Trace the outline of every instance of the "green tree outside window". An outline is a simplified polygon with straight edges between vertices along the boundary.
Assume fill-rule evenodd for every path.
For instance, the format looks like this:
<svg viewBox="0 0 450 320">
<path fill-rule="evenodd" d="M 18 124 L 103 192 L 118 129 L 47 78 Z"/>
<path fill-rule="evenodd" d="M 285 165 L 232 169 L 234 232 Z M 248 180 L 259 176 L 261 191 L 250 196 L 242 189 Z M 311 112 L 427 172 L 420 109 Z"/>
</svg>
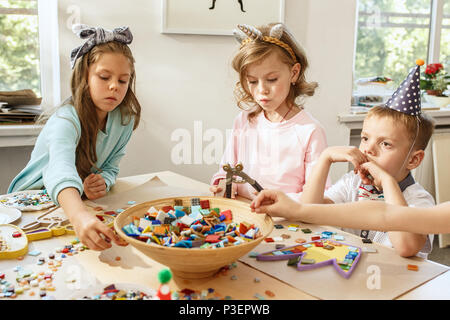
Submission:
<svg viewBox="0 0 450 320">
<path fill-rule="evenodd" d="M 37 1 L 9 0 L 0 0 L 0 91 L 8 91 L 24 89 L 31 89 L 35 92 L 37 96 L 41 97 L 40 86 L 39 45 L 38 19 L 37 12 Z"/>
<path fill-rule="evenodd" d="M 416 59 L 427 60 L 431 6 L 431 0 L 358 0 L 359 11 L 356 50 L 354 70 L 354 80 L 377 76 L 385 76 L 393 80 L 391 84 L 392 88 L 398 87 L 413 66 Z"/>
</svg>

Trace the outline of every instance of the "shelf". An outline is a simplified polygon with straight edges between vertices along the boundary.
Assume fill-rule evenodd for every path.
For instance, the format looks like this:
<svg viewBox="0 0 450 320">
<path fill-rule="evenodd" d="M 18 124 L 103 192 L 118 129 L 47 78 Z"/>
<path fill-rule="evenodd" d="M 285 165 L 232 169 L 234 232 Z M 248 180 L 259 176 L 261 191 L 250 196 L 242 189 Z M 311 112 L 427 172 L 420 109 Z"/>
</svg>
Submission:
<svg viewBox="0 0 450 320">
<path fill-rule="evenodd" d="M 37 125 L 33 123 L 28 124 L 0 124 L 0 147 L 13 147 L 30 146 L 34 146 L 36 139 L 43 127 L 43 125 Z"/>
<path fill-rule="evenodd" d="M 347 125 L 351 129 L 362 129 L 363 121 L 367 113 L 350 113 L 338 115 L 338 121 L 343 124 Z M 445 108 L 438 110 L 422 110 L 427 114 L 433 117 L 435 121 L 436 126 L 446 126 L 450 125 L 450 108 Z"/>
</svg>

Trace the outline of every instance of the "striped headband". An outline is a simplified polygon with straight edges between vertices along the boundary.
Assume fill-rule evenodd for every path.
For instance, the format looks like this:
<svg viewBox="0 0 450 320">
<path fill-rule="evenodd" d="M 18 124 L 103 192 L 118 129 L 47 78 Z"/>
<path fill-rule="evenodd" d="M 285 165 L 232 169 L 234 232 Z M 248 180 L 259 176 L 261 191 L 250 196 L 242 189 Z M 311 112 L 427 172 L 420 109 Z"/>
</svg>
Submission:
<svg viewBox="0 0 450 320">
<path fill-rule="evenodd" d="M 80 24 L 76 24 L 72 26 L 72 31 L 82 39 L 86 39 L 84 44 L 72 50 L 71 55 L 71 66 L 73 70 L 77 59 L 82 57 L 82 56 L 90 51 L 96 45 L 113 41 L 116 41 L 127 45 L 131 43 L 134 37 L 128 27 L 122 27 L 116 28 L 111 31 L 100 27 L 90 27 L 86 25 Z"/>
</svg>

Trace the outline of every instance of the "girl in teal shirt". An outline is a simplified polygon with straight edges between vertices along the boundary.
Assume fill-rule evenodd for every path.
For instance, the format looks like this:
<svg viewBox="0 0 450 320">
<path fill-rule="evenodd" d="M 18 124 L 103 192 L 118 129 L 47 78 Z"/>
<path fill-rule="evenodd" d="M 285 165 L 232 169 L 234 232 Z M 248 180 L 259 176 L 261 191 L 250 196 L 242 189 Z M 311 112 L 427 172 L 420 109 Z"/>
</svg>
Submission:
<svg viewBox="0 0 450 320">
<path fill-rule="evenodd" d="M 110 240 L 120 245 L 125 245 L 113 231 L 98 220 L 93 214 L 89 213 L 82 200 L 83 193 L 88 199 L 94 200 L 104 196 L 115 182 L 119 169 L 119 162 L 125 153 L 125 149 L 133 130 L 137 128 L 140 119 L 141 107 L 134 93 L 135 79 L 134 58 L 128 45 L 132 40 L 132 35 L 128 28 L 118 28 L 111 31 L 100 28 L 90 28 L 84 25 L 76 25 L 73 30 L 82 38 L 88 39 L 83 45 L 73 50 L 71 57 L 73 69 L 71 83 L 72 97 L 51 115 L 39 135 L 27 166 L 15 177 L 8 189 L 8 193 L 30 189 L 46 189 L 54 202 L 62 207 L 70 220 L 80 241 L 93 250 L 103 250 L 111 247 Z"/>
</svg>

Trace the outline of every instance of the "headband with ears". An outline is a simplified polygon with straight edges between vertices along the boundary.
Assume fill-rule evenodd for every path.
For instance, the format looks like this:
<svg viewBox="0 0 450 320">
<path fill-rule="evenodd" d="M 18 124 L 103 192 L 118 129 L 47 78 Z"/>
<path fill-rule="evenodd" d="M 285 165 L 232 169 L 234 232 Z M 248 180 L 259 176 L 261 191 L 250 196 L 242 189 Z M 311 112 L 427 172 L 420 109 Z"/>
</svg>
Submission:
<svg viewBox="0 0 450 320">
<path fill-rule="evenodd" d="M 303 53 L 303 51 L 289 32 L 284 24 L 278 23 L 273 26 L 270 31 L 268 36 L 263 36 L 262 32 L 256 28 L 252 26 L 246 24 L 238 25 L 236 29 L 233 30 L 233 34 L 235 38 L 241 45 L 241 47 L 248 43 L 253 41 L 258 40 L 274 44 L 280 46 L 288 52 L 295 62 L 297 61 L 296 53 Z M 280 40 L 284 32 L 295 45 L 294 47 L 295 51 L 286 43 Z"/>
</svg>

